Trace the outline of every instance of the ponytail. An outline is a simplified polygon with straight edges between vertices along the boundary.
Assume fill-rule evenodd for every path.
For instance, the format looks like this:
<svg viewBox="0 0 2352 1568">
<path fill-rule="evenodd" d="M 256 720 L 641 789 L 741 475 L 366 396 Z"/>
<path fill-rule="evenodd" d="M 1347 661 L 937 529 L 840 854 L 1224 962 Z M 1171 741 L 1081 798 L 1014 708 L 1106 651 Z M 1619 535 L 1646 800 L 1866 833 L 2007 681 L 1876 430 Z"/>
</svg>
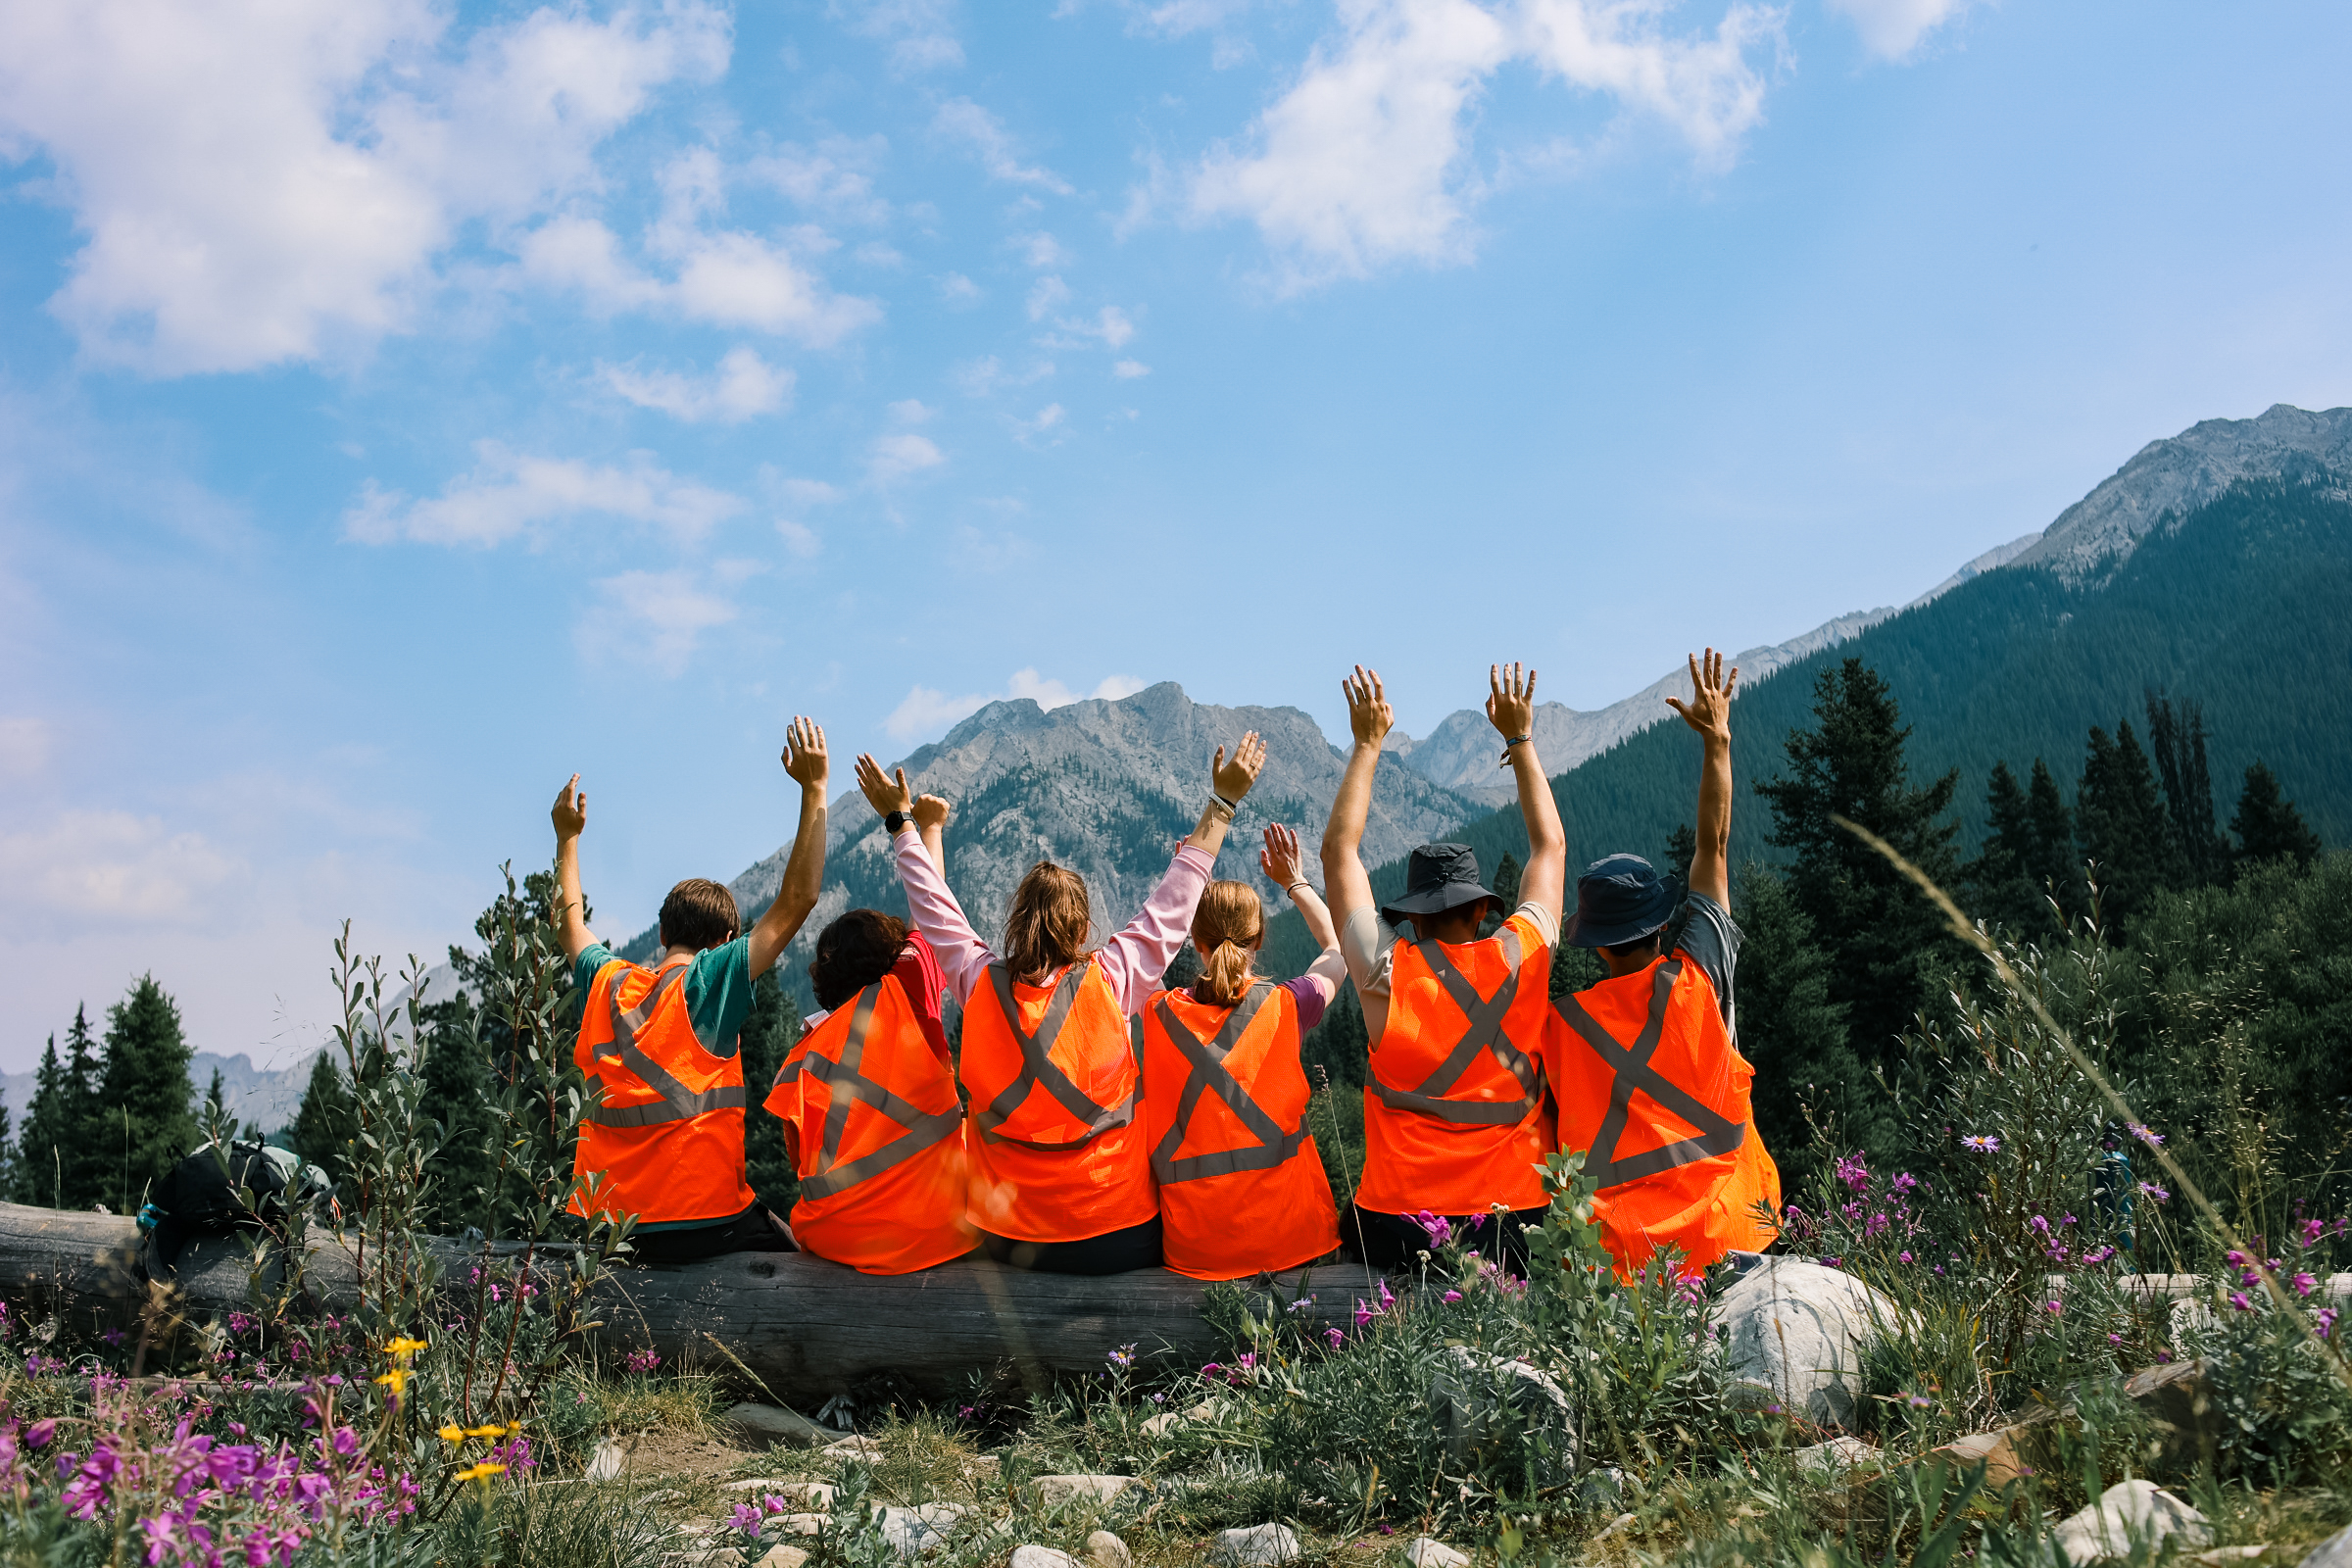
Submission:
<svg viewBox="0 0 2352 1568">
<path fill-rule="evenodd" d="M 1192 931 L 1194 942 L 1206 956 L 1202 970 L 1191 990 L 1195 1000 L 1205 1004 L 1226 1007 L 1237 1006 L 1247 994 L 1251 981 L 1251 964 L 1263 931 L 1262 906 L 1256 892 L 1245 883 L 1217 880 L 1206 887 L 1196 910 Z"/>
</svg>

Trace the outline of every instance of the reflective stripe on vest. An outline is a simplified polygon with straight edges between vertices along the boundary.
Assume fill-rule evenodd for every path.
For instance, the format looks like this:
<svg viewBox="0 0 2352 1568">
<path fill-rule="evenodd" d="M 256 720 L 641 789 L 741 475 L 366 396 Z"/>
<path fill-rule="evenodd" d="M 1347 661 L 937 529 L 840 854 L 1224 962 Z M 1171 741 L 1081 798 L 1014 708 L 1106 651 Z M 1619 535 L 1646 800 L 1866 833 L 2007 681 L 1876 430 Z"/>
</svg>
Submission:
<svg viewBox="0 0 2352 1568">
<path fill-rule="evenodd" d="M 713 1110 L 748 1107 L 748 1093 L 743 1085 L 721 1085 L 697 1095 L 636 1046 L 635 1038 L 670 987 L 681 984 L 688 965 L 678 964 L 662 973 L 637 1007 L 624 1011 L 620 1006 L 618 978 L 607 988 L 612 1022 L 612 1048 L 623 1066 L 662 1097 L 662 1102 L 624 1107 L 592 1106 L 585 1114 L 585 1120 L 603 1127 L 635 1128 L 683 1121 Z M 699 1047 L 723 1060 L 736 1053 L 733 1046 L 724 1054 L 712 1052 L 694 1029 L 690 1012 L 686 1019 Z M 592 1072 L 588 1082 L 602 1092 L 603 1080 Z M 600 1047 L 597 1058 L 606 1059 Z"/>
<path fill-rule="evenodd" d="M 1592 1146 L 1599 1162 L 1595 1173 L 1601 1190 L 1670 1171 L 1697 1160 L 1738 1152 L 1746 1139 L 1746 1123 L 1736 1123 L 1712 1109 L 1648 1064 L 1661 1040 L 1671 996 L 1683 970 L 1679 956 L 1658 967 L 1643 1029 L 1630 1048 L 1615 1040 L 1571 993 L 1553 1004 L 1560 1017 L 1614 1074 L 1607 1111 Z M 1615 1154 L 1630 1120 L 1632 1096 L 1637 1090 L 1700 1132 L 1698 1136 L 1620 1159 Z"/>
<path fill-rule="evenodd" d="M 1154 1177 L 1161 1187 L 1233 1173 L 1276 1168 L 1296 1154 L 1306 1137 L 1303 1117 L 1299 1129 L 1286 1134 L 1277 1121 L 1255 1102 L 1223 1064 L 1274 989 L 1270 982 L 1252 986 L 1210 1042 L 1200 1041 L 1163 997 L 1156 1005 L 1166 1036 L 1192 1068 L 1172 1123 L 1151 1155 Z M 1254 1147 L 1175 1159 L 1202 1095 L 1213 1092 L 1259 1144 Z"/>
<path fill-rule="evenodd" d="M 1493 998 L 1484 999 L 1435 941 L 1414 943 L 1413 947 L 1469 1021 L 1464 1033 L 1446 1058 L 1413 1091 L 1393 1090 L 1374 1073 L 1372 1087 L 1384 1105 L 1461 1125 L 1514 1125 L 1536 1107 L 1542 1075 L 1536 1063 L 1512 1044 L 1502 1029 L 1503 1020 L 1515 997 L 1524 951 L 1517 935 L 1506 925 L 1499 934 L 1508 972 Z M 1519 1082 L 1524 1097 L 1514 1102 L 1457 1101 L 1441 1098 L 1453 1089 L 1482 1050 L 1487 1052 Z"/>
<path fill-rule="evenodd" d="M 852 1022 L 838 1062 L 811 1052 L 788 1063 L 778 1073 L 776 1084 L 789 1083 L 804 1071 L 827 1087 L 828 1108 L 814 1173 L 801 1179 L 800 1193 L 808 1201 L 833 1197 L 903 1163 L 949 1138 L 963 1119 L 962 1105 L 936 1114 L 925 1113 L 858 1070 L 882 983 L 878 982 L 858 993 Z M 884 1146 L 846 1163 L 837 1163 L 852 1102 L 859 1101 L 906 1130 Z"/>
<path fill-rule="evenodd" d="M 1056 985 L 1035 1034 L 1023 1032 L 1020 1023 L 1021 1012 L 1007 966 L 1000 962 L 987 969 L 1008 1028 L 1020 1048 L 1022 1070 L 988 1105 L 974 1112 L 975 1124 L 987 1144 L 1009 1144 L 1044 1153 L 1081 1150 L 1102 1134 L 1133 1121 L 1137 1098 L 1132 1091 L 1117 1107 L 1104 1107 L 1097 1103 L 1051 1060 L 1050 1054 L 1073 1004 L 1080 983 L 1093 964 L 1091 958 L 1070 966 Z M 1086 1136 L 1070 1142 L 1036 1142 L 998 1132 L 1040 1084 L 1069 1114 L 1087 1126 Z"/>
</svg>

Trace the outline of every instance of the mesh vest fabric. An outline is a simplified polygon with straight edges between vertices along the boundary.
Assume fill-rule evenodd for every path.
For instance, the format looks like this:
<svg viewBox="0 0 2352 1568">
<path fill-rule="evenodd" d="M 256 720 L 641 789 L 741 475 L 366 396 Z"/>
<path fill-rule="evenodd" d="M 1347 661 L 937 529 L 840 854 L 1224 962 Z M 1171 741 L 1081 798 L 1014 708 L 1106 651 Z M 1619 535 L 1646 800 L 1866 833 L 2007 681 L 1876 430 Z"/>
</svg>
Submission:
<svg viewBox="0 0 2352 1568">
<path fill-rule="evenodd" d="M 586 998 L 574 1061 L 602 1098 L 582 1119 L 574 1172 L 603 1174 L 593 1199 L 573 1196 L 572 1211 L 633 1216 L 647 1224 L 724 1219 L 743 1212 L 756 1200 L 745 1175 L 744 1119 L 747 1099 L 740 1058 L 732 1045 L 724 1057 L 711 1052 L 696 1034 L 683 995 L 687 958 L 679 958 L 653 970 L 617 958 L 599 970 Z"/>
</svg>

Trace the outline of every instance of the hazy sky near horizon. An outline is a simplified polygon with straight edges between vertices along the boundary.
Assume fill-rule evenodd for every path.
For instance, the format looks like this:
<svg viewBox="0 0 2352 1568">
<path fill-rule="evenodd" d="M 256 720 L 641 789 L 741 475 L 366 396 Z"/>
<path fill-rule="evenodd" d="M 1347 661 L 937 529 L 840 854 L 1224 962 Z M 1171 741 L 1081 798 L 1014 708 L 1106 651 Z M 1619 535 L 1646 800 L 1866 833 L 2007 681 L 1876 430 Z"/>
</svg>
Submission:
<svg viewBox="0 0 2352 1568">
<path fill-rule="evenodd" d="M 1203 701 L 1299 705 L 1343 734 L 1336 680 L 1352 659 L 1379 663 L 1413 733 L 1479 698 L 1490 659 L 1534 660 L 1544 697 L 1595 708 L 1642 686 L 1704 642 L 1739 650 L 1918 593 L 1981 551 L 2042 525 L 2143 444 L 2204 418 L 2352 402 L 2350 10 L 2338 5 L 1925 0 L 880 0 L 453 5 L 426 0 L 0 0 L 0 927 L 26 995 L 0 1035 L 0 1068 L 23 1068 L 84 999 L 97 1011 L 149 968 L 182 1003 L 198 1047 L 284 1059 L 317 1044 L 335 1003 L 324 976 L 338 920 L 368 950 L 438 956 L 488 899 L 498 862 L 544 863 L 547 801 L 573 769 L 591 793 L 586 880 L 609 935 L 637 931 L 678 875 L 730 876 L 788 836 L 795 798 L 774 758 L 792 712 L 827 724 L 843 788 L 854 752 L 900 757 L 992 696 L 1115 694 L 1170 678 Z"/>
</svg>

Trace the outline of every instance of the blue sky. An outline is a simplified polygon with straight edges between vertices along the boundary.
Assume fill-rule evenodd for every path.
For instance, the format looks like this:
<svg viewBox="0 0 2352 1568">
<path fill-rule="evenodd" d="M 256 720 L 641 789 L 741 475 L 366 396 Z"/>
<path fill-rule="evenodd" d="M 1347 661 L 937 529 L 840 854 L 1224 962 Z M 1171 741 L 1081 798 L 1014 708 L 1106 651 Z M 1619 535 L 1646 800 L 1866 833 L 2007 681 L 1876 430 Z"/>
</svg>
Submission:
<svg viewBox="0 0 2352 1568">
<path fill-rule="evenodd" d="M 485 902 L 498 861 L 546 856 L 546 802 L 575 768 L 592 797 L 586 877 L 606 929 L 635 931 L 678 875 L 731 875 L 789 832 L 793 794 L 773 761 L 789 714 L 816 713 L 838 752 L 902 755 L 988 696 L 1115 693 L 1170 677 L 1203 700 L 1299 704 L 1339 733 L 1338 675 L 1351 659 L 1380 663 L 1412 732 L 1476 700 L 1489 659 L 1534 659 L 1545 696 L 1592 708 L 1641 686 L 1703 642 L 1740 649 L 1921 591 L 1970 556 L 2046 522 L 2141 445 L 2204 417 L 2352 403 L 2345 7 L 1953 0 L 1048 0 L 452 7 L 423 0 L 0 0 L 0 929 L 22 976 L 0 1067 L 24 1066 L 81 998 L 101 1006 L 148 968 L 182 1000 L 198 1046 L 284 1058 L 319 1038 L 330 934 L 349 915 L 364 948 L 437 955 Z"/>
</svg>

